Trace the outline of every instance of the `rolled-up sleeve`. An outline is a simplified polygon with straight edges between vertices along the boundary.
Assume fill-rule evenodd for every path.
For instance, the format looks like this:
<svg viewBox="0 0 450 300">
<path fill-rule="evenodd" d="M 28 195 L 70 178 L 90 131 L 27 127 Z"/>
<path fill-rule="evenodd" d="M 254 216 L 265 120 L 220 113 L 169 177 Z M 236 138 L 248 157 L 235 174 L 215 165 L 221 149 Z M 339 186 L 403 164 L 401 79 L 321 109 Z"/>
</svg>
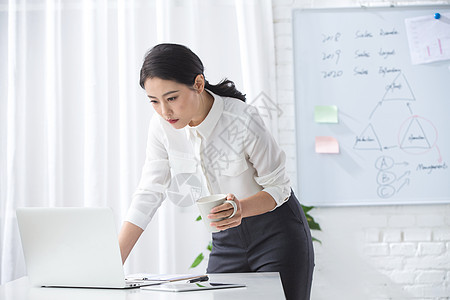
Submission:
<svg viewBox="0 0 450 300">
<path fill-rule="evenodd" d="M 278 207 L 288 200 L 291 192 L 290 185 L 290 181 L 286 173 L 285 165 L 286 161 L 286 157 L 284 152 L 278 145 L 266 127 L 262 119 L 257 111 L 255 107 L 249 107 L 248 112 L 249 118 L 247 122 L 246 145 L 246 153 L 249 159 L 256 171 L 254 178 L 257 183 L 262 186 L 264 191 L 271 195 L 276 202 Z"/>
<path fill-rule="evenodd" d="M 150 122 L 147 145 L 146 152 L 146 159 L 143 168 L 140 181 L 137 188 L 134 193 L 131 205 L 128 210 L 125 220 L 145 229 L 164 199 L 166 190 L 170 183 L 171 178 L 167 151 L 164 146 L 163 141 L 162 130 L 159 126 L 159 122 L 155 114 Z"/>
</svg>

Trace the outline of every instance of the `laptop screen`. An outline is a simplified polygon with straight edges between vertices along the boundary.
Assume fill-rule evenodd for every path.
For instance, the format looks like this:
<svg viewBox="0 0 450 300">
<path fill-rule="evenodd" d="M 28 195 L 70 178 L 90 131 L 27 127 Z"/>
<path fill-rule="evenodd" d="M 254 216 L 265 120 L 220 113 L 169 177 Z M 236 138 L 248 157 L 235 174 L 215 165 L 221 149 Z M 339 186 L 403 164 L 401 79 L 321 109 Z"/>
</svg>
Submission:
<svg viewBox="0 0 450 300">
<path fill-rule="evenodd" d="M 112 209 L 106 208 L 41 208 L 20 208 L 16 211 L 28 275 L 33 286 L 103 287 L 118 287 L 126 285 Z"/>
</svg>

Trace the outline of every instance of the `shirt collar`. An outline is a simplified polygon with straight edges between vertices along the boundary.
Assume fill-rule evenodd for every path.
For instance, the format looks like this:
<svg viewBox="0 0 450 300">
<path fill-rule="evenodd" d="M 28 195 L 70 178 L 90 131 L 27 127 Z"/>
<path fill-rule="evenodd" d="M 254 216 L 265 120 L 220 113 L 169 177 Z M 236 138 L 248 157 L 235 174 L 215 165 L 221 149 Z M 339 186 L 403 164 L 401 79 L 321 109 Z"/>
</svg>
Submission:
<svg viewBox="0 0 450 300">
<path fill-rule="evenodd" d="M 214 101 L 212 106 L 206 117 L 199 125 L 195 126 L 191 126 L 187 125 L 186 128 L 189 131 L 196 131 L 205 139 L 209 137 L 217 124 L 219 119 L 222 114 L 224 105 L 223 103 L 223 99 L 219 96 L 209 91 L 206 91 L 214 97 Z"/>
</svg>

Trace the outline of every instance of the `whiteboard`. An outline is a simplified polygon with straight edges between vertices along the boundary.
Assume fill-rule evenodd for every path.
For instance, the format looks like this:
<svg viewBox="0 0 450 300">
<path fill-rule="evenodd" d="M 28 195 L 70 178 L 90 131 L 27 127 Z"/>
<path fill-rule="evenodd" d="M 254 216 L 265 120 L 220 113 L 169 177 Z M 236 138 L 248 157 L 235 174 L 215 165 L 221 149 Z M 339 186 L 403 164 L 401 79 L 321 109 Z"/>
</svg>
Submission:
<svg viewBox="0 0 450 300">
<path fill-rule="evenodd" d="M 412 65 L 405 23 L 405 19 L 420 16 L 428 16 L 433 19 L 436 12 L 450 16 L 450 5 L 430 7 L 409 7 L 330 9 L 298 9 L 293 12 L 294 65 L 298 190 L 302 203 L 317 206 L 446 203 L 450 202 L 450 72 L 450 60 Z M 320 107 L 336 108 L 337 112 L 337 122 L 321 122 Z M 443 17 L 440 21 L 448 22 L 450 34 L 450 18 Z M 337 144 L 339 149 L 337 154 L 332 148 Z M 332 142 L 326 139 L 316 142 L 323 137 L 330 137 Z"/>
</svg>

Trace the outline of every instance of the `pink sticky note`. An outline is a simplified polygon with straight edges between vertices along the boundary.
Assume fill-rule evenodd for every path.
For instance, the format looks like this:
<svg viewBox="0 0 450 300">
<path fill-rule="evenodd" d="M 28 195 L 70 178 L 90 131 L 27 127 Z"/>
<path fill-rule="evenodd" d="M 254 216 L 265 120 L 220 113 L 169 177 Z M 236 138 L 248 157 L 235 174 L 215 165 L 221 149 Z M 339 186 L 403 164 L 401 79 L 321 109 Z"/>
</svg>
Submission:
<svg viewBox="0 0 450 300">
<path fill-rule="evenodd" d="M 338 141 L 334 137 L 326 136 L 316 136 L 315 139 L 315 152 L 318 153 L 330 153 L 335 154 L 339 153 L 339 145 Z"/>
</svg>

